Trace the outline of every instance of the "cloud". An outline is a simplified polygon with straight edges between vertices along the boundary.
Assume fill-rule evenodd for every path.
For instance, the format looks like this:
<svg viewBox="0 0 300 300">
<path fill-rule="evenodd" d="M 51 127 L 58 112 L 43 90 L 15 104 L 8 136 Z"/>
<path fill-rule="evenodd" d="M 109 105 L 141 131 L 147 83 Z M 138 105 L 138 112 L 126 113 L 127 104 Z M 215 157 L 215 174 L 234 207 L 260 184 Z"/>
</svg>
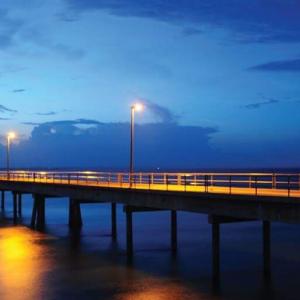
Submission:
<svg viewBox="0 0 300 300">
<path fill-rule="evenodd" d="M 21 93 L 26 91 L 26 89 L 15 89 L 11 91 L 14 93 Z"/>
<path fill-rule="evenodd" d="M 14 147 L 14 162 L 20 166 L 68 167 L 81 168 L 117 168 L 127 170 L 129 153 L 130 123 L 103 123 L 95 120 L 79 119 L 77 120 L 65 120 L 42 123 L 35 126 L 28 140 L 24 140 Z M 178 167 L 195 168 L 205 166 L 207 162 L 217 161 L 218 157 L 210 145 L 210 137 L 218 131 L 214 128 L 197 126 L 183 126 L 173 123 L 153 123 L 149 124 L 136 124 L 135 162 L 136 168 L 167 168 Z M 80 125 L 88 125 L 81 128 Z"/>
<path fill-rule="evenodd" d="M 18 110 L 11 109 L 3 105 L 0 105 L 0 112 L 3 113 L 9 112 L 10 113 L 16 113 L 17 111 Z"/>
<path fill-rule="evenodd" d="M 64 109 L 60 111 L 52 111 L 40 112 L 36 112 L 35 115 L 42 116 L 53 116 L 59 114 L 60 112 L 64 113 L 66 112 L 70 112 L 70 110 Z"/>
<path fill-rule="evenodd" d="M 169 109 L 168 108 L 150 101 L 145 99 L 142 99 L 142 101 L 146 106 L 148 110 L 152 112 L 153 115 L 159 119 L 159 121 L 163 122 L 164 123 L 176 123 L 178 119 L 178 116 L 177 116 Z"/>
<path fill-rule="evenodd" d="M 288 60 L 272 61 L 267 63 L 261 64 L 255 66 L 250 68 L 249 70 L 258 71 L 280 72 L 300 72 L 300 59 L 290 59 L 292 60 Z"/>
<path fill-rule="evenodd" d="M 37 126 L 41 124 L 42 123 L 36 122 L 23 122 L 20 124 L 32 126 Z"/>
<path fill-rule="evenodd" d="M 6 118 L 0 117 L 0 121 L 4 121 L 11 120 L 10 118 Z"/>
<path fill-rule="evenodd" d="M 203 30 L 195 28 L 189 27 L 188 28 L 184 28 L 182 31 L 182 34 L 187 37 L 196 35 L 203 34 Z"/>
<path fill-rule="evenodd" d="M 60 42 L 55 42 L 46 35 L 44 31 L 40 28 L 36 26 L 35 27 L 25 28 L 27 29 L 22 32 L 22 34 L 21 38 L 27 41 L 29 41 L 42 49 L 50 50 L 51 51 L 58 54 L 63 57 L 71 60 L 75 60 L 83 58 L 85 56 L 85 52 L 84 50 L 73 47 Z"/>
<path fill-rule="evenodd" d="M 56 14 L 56 16 L 58 19 L 58 20 L 69 23 L 78 21 L 78 16 L 75 14 L 73 14 L 69 11 L 64 11 L 66 12 L 61 12 Z"/>
<path fill-rule="evenodd" d="M 34 125 L 38 126 L 40 125 L 46 127 L 50 127 L 63 126 L 61 127 L 67 126 L 86 125 L 97 125 L 102 124 L 98 121 L 89 119 L 77 119 L 75 120 L 65 120 L 46 122 L 24 122 L 21 124 L 28 125 Z"/>
<path fill-rule="evenodd" d="M 52 49 L 59 54 L 69 59 L 75 60 L 83 58 L 85 55 L 85 51 L 81 49 L 74 48 L 64 44 L 59 43 L 57 44 L 52 44 L 54 45 L 49 44 L 49 48 Z"/>
<path fill-rule="evenodd" d="M 219 131 L 214 127 L 191 126 L 184 126 L 174 123 L 150 123 L 146 124 L 136 124 L 135 157 L 135 170 L 157 170 L 158 166 L 162 170 L 203 170 L 209 168 L 232 168 L 262 168 L 295 167 L 295 161 L 300 161 L 300 141 L 295 137 L 281 137 L 267 142 L 263 139 L 240 141 L 238 136 L 235 141 L 226 142 L 216 149 L 211 140 Z M 79 119 L 77 120 L 64 120 L 42 123 L 29 123 L 34 126 L 30 137 L 26 139 L 22 138 L 12 149 L 14 158 L 12 167 L 23 168 L 71 168 L 75 169 L 128 170 L 130 123 L 105 123 L 95 120 Z M 5 147 L 0 144 L 0 156 L 4 155 Z"/>
<path fill-rule="evenodd" d="M 47 112 L 37 112 L 36 115 L 43 116 L 52 116 L 57 114 L 57 112 L 51 111 Z"/>
<path fill-rule="evenodd" d="M 47 36 L 46 31 L 41 22 L 34 25 L 30 24 L 33 23 L 24 16 L 23 19 L 17 18 L 12 18 L 10 13 L 13 11 L 13 5 L 8 5 L 7 9 L 0 9 L 0 49 L 5 50 L 9 49 L 12 47 L 19 48 L 23 41 L 25 41 L 34 44 L 38 47 L 46 49 L 53 51 L 62 56 L 66 58 L 73 59 L 79 59 L 85 56 L 85 52 L 81 49 L 78 49 L 60 42 L 55 42 Z M 32 7 L 36 9 L 36 4 Z"/>
<path fill-rule="evenodd" d="M 243 42 L 267 43 L 276 41 L 287 42 L 296 42 L 300 41 L 300 19 L 299 15 L 300 7 L 300 2 L 291 0 L 283 1 L 262 1 L 258 0 L 248 1 L 243 1 L 229 0 L 225 1 L 213 0 L 192 0 L 188 1 L 184 0 L 165 1 L 159 0 L 138 1 L 134 0 L 107 0 L 103 1 L 95 0 L 65 0 L 71 8 L 77 11 L 84 11 L 98 9 L 107 11 L 114 15 L 126 17 L 132 16 L 136 17 L 149 18 L 182 26 L 183 27 L 190 26 L 202 29 L 202 27 L 228 29 L 235 33 L 238 39 L 242 38 Z"/>
<path fill-rule="evenodd" d="M 0 7 L 0 48 L 4 49 L 10 47 L 14 45 L 14 39 L 16 35 L 21 28 L 23 24 L 23 21 L 19 19 L 14 19 L 9 17 L 8 14 L 7 10 L 1 9 Z"/>
<path fill-rule="evenodd" d="M 249 109 L 256 109 L 260 108 L 264 106 L 275 104 L 278 104 L 280 101 L 276 99 L 271 98 L 267 98 L 263 97 L 267 100 L 264 101 L 252 103 L 245 105 L 242 107 Z"/>
<path fill-rule="evenodd" d="M 21 72 L 27 69 L 27 68 L 21 66 L 9 64 L 5 64 L 5 65 L 0 66 L 0 76 Z"/>
</svg>

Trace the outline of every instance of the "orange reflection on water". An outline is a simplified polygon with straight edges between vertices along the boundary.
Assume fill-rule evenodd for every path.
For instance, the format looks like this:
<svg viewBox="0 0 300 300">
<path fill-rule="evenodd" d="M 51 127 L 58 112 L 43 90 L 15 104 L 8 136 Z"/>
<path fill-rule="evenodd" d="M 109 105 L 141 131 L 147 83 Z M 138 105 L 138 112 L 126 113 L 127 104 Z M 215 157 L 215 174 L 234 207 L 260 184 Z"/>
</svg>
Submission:
<svg viewBox="0 0 300 300">
<path fill-rule="evenodd" d="M 44 248 L 38 242 L 46 237 L 41 234 L 35 233 L 28 229 L 23 227 L 17 227 L 13 228 L 0 228 L 0 299 L 10 300 L 12 299 L 16 300 L 39 299 L 42 276 L 46 269 L 49 262 L 45 257 L 45 255 L 41 255 Z"/>
<path fill-rule="evenodd" d="M 201 295 L 200 293 L 186 287 L 179 283 L 171 283 L 162 279 L 147 278 L 135 285 L 135 288 L 131 291 L 123 294 L 119 294 L 115 299 L 120 300 L 181 300 L 185 299 L 194 300 L 204 300 L 209 298 L 204 294 Z"/>
</svg>

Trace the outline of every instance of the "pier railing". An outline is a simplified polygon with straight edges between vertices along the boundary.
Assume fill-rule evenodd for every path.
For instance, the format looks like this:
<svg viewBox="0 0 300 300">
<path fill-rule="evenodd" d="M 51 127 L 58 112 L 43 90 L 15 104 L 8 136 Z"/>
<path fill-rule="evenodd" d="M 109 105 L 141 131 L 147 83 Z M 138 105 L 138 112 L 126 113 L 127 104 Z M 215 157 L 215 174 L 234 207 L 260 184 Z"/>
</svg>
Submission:
<svg viewBox="0 0 300 300">
<path fill-rule="evenodd" d="M 78 172 L 28 171 L 0 171 L 0 180 L 11 181 L 37 182 L 51 184 L 86 185 L 138 189 L 194 192 L 217 193 L 235 194 L 268 195 L 276 195 L 288 197 L 300 197 L 300 174 L 296 173 L 197 173 L 147 173 L 141 172 L 137 173 L 111 172 L 102 172 L 82 171 Z"/>
</svg>

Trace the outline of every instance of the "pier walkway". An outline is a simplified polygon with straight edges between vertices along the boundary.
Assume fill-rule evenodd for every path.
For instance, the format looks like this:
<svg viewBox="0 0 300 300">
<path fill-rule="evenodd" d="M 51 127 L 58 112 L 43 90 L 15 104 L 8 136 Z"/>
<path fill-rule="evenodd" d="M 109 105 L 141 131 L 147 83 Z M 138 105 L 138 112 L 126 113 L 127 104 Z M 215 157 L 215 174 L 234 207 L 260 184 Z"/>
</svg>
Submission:
<svg viewBox="0 0 300 300">
<path fill-rule="evenodd" d="M 233 194 L 237 195 L 287 197 L 293 197 L 300 198 L 300 174 L 274 173 L 132 173 L 93 172 L 89 171 L 75 172 L 21 171 L 16 171 L 12 172 L 0 172 L 0 180 L 4 181 L 19 182 L 25 182 L 51 184 L 60 184 L 64 185 L 102 187 L 158 191 L 166 191 L 196 193 L 212 193 L 225 194 L 229 195 Z"/>
</svg>

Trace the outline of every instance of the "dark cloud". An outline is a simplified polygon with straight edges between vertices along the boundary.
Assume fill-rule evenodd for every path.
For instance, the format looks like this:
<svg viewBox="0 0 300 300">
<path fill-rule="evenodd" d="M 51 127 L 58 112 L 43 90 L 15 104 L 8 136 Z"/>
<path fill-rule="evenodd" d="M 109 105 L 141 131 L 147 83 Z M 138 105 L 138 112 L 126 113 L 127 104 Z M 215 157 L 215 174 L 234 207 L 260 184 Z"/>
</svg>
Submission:
<svg viewBox="0 0 300 300">
<path fill-rule="evenodd" d="M 66 58 L 74 59 L 78 59 L 82 58 L 86 54 L 83 50 L 71 47 L 62 43 L 55 43 L 45 36 L 45 32 L 37 26 L 30 26 L 30 24 L 21 19 L 17 18 L 13 18 L 9 16 L 9 11 L 0 8 L 0 49 L 6 49 L 14 46 L 17 47 L 19 42 L 24 40 L 35 44 L 39 47 L 47 49 L 55 52 L 62 55 Z"/>
<path fill-rule="evenodd" d="M 0 117 L 0 121 L 4 121 L 11 120 L 10 118 L 6 118 Z"/>
<path fill-rule="evenodd" d="M 53 122 L 42 123 L 34 127 L 30 139 L 22 141 L 14 147 L 14 161 L 20 166 L 75 167 L 85 167 L 119 168 L 127 169 L 128 165 L 130 130 L 130 123 L 103 123 L 93 120 L 80 119 L 78 120 L 65 120 Z M 154 168 L 158 167 L 165 168 L 176 167 L 195 168 L 205 166 L 209 162 L 217 160 L 216 152 L 210 147 L 209 141 L 212 135 L 218 131 L 214 128 L 197 126 L 183 126 L 173 123 L 155 123 L 151 124 L 136 124 L 136 147 L 135 151 L 136 163 L 136 168 Z M 79 125 L 90 125 L 85 127 Z"/>
<path fill-rule="evenodd" d="M 22 122 L 23 125 L 36 126 L 40 125 L 42 123 L 34 122 Z"/>
<path fill-rule="evenodd" d="M 80 118 L 81 119 L 71 120 L 64 120 L 49 122 L 43 124 L 54 125 L 63 125 L 61 126 L 68 125 L 80 125 L 78 124 L 85 125 L 97 125 L 102 124 L 102 123 L 96 120 Z"/>
<path fill-rule="evenodd" d="M 0 112 L 3 113 L 8 113 L 6 112 L 11 113 L 15 113 L 18 111 L 7 107 L 3 105 L 0 105 Z"/>
<path fill-rule="evenodd" d="M 252 67 L 248 70 L 260 71 L 279 72 L 300 72 L 300 59 L 290 59 L 292 60 L 287 60 L 273 61 L 263 64 L 257 65 L 253 67 Z"/>
<path fill-rule="evenodd" d="M 63 12 L 56 14 L 56 16 L 58 19 L 58 20 L 69 23 L 78 21 L 78 16 L 77 18 L 76 14 L 72 14 L 69 10 L 68 12 Z"/>
<path fill-rule="evenodd" d="M 23 31 L 22 36 L 21 38 L 25 40 L 29 41 L 42 49 L 48 50 L 52 52 L 56 53 L 63 57 L 67 59 L 75 60 L 83 58 L 85 55 L 85 51 L 81 49 L 75 48 L 71 46 L 67 45 L 63 43 L 56 43 L 54 42 L 48 37 L 45 34 L 40 28 L 36 27 L 30 27 Z"/>
<path fill-rule="evenodd" d="M 0 66 L 0 76 L 3 76 L 4 75 L 16 73 L 26 70 L 27 68 L 20 66 L 8 64 L 7 64 Z"/>
<path fill-rule="evenodd" d="M 57 114 L 57 112 L 51 111 L 47 112 L 37 112 L 36 115 L 43 116 L 52 116 Z"/>
<path fill-rule="evenodd" d="M 14 45 L 14 40 L 15 36 L 21 28 L 23 24 L 23 21 L 19 19 L 13 19 L 8 16 L 8 12 L 7 11 L 0 8 L 0 49 L 3 48 L 7 48 Z"/>
<path fill-rule="evenodd" d="M 85 51 L 81 49 L 74 48 L 64 44 L 58 43 L 60 44 L 49 45 L 49 48 L 52 49 L 59 54 L 69 59 L 73 59 L 75 60 L 83 58 L 85 55 Z"/>
<path fill-rule="evenodd" d="M 76 128 L 73 126 L 80 125 L 96 125 L 103 124 L 98 121 L 89 119 L 77 119 L 75 120 L 65 120 L 46 122 L 24 122 L 21 124 L 28 125 L 41 126 L 44 128 L 64 127 L 69 127 Z"/>
<path fill-rule="evenodd" d="M 266 43 L 275 41 L 290 42 L 296 42 L 300 41 L 300 2 L 296 0 L 276 1 L 263 1 L 257 0 L 249 1 L 229 0 L 225 1 L 213 0 L 176 0 L 172 1 L 156 0 L 141 1 L 131 0 L 124 1 L 120 0 L 65 0 L 72 8 L 78 11 L 82 11 L 96 9 L 106 10 L 112 14 L 120 16 L 131 16 L 149 18 L 171 23 L 186 27 L 192 25 L 196 28 L 202 28 L 204 26 L 212 28 L 226 28 L 238 34 L 238 40 L 241 36 L 244 41 L 262 43 Z"/>
<path fill-rule="evenodd" d="M 277 99 L 269 98 L 265 98 L 264 96 L 265 100 L 264 101 L 252 103 L 245 105 L 242 107 L 249 109 L 256 109 L 260 108 L 264 106 L 275 104 L 277 104 L 281 102 Z"/>
<path fill-rule="evenodd" d="M 21 93 L 26 91 L 26 89 L 15 89 L 11 91 L 14 93 Z"/>
<path fill-rule="evenodd" d="M 174 115 L 172 111 L 166 107 L 160 105 L 145 99 L 142 99 L 142 102 L 146 105 L 147 109 L 151 111 L 155 117 L 159 119 L 159 121 L 163 122 L 164 123 L 176 123 L 178 118 L 178 116 Z"/>
<path fill-rule="evenodd" d="M 187 36 L 192 36 L 196 35 L 203 34 L 203 30 L 195 28 L 194 28 L 188 27 L 190 28 L 184 28 L 182 31 L 183 35 L 189 37 Z"/>
</svg>

